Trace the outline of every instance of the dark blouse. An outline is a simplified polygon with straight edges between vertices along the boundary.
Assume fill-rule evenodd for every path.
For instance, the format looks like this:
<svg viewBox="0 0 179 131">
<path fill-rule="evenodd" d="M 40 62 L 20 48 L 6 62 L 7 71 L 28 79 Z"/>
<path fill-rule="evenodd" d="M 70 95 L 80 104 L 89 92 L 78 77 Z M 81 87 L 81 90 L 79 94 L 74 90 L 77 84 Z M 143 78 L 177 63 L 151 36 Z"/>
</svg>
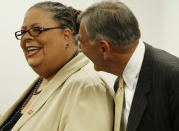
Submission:
<svg viewBox="0 0 179 131">
<path fill-rule="evenodd" d="M 0 131 L 9 131 L 13 128 L 16 123 L 20 118 L 22 115 L 20 110 L 18 109 L 19 107 L 14 110 L 14 111 L 9 117 L 0 127 Z"/>
</svg>

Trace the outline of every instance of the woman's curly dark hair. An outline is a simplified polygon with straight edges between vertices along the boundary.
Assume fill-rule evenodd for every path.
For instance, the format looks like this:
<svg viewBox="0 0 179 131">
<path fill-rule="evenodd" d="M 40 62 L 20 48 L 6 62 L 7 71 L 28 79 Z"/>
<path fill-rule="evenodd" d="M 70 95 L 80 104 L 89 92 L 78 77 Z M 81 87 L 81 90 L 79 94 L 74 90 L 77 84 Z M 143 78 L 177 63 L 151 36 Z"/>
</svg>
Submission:
<svg viewBox="0 0 179 131">
<path fill-rule="evenodd" d="M 36 4 L 32 6 L 29 10 L 33 8 L 39 8 L 43 9 L 52 13 L 54 17 L 53 16 L 54 20 L 58 21 L 60 26 L 62 26 L 65 30 L 65 28 L 69 28 L 72 32 L 74 37 L 79 31 L 79 27 L 80 23 L 76 21 L 78 20 L 77 19 L 78 15 L 82 12 L 79 10 L 77 10 L 71 7 L 68 7 L 58 2 L 46 1 L 45 2 L 41 2 Z"/>
</svg>

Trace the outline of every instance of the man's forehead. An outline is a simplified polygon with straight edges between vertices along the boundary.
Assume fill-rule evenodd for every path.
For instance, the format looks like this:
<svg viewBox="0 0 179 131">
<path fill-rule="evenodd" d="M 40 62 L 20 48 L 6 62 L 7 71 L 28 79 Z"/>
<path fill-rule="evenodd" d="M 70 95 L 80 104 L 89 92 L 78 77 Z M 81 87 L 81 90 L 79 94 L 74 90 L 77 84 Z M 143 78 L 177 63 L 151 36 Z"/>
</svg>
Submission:
<svg viewBox="0 0 179 131">
<path fill-rule="evenodd" d="M 86 36 L 86 32 L 85 27 L 83 23 L 81 23 L 80 26 L 79 35 L 78 33 L 79 38 Z"/>
</svg>

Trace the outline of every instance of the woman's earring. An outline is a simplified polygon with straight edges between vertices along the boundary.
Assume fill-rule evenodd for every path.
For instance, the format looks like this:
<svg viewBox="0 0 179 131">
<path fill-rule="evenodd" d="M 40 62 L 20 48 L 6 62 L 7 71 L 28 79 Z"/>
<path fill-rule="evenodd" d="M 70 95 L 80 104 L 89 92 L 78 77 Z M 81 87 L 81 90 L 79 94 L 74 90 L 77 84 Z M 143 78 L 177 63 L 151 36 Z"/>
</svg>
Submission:
<svg viewBox="0 0 179 131">
<path fill-rule="evenodd" d="M 69 43 L 66 43 L 66 47 L 70 46 L 69 45 Z"/>
</svg>

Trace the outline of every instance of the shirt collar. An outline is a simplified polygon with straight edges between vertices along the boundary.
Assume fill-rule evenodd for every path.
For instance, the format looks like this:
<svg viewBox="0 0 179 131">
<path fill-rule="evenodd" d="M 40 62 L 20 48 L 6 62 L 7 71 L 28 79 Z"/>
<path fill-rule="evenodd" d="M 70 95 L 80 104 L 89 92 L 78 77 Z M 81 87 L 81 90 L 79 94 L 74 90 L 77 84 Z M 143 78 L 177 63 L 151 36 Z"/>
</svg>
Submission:
<svg viewBox="0 0 179 131">
<path fill-rule="evenodd" d="M 136 78 L 138 81 L 138 76 L 140 71 L 143 59 L 145 50 L 145 46 L 143 42 L 140 40 L 139 39 L 139 43 L 136 48 L 134 52 L 128 62 L 124 70 L 123 75 L 122 75 L 126 85 L 131 89 L 133 89 L 134 88 L 133 83 L 134 85 Z"/>
</svg>

